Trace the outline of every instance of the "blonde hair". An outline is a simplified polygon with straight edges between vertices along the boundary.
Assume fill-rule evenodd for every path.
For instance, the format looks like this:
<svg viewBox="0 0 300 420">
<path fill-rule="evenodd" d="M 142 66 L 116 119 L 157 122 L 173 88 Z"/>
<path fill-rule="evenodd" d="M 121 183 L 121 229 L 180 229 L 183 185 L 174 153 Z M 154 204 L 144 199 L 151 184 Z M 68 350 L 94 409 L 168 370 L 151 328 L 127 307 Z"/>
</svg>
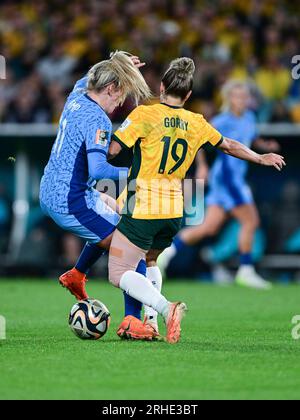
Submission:
<svg viewBox="0 0 300 420">
<path fill-rule="evenodd" d="M 222 111 L 228 111 L 230 108 L 230 102 L 229 98 L 232 91 L 236 88 L 241 88 L 250 93 L 250 88 L 248 83 L 242 80 L 232 79 L 231 79 L 224 84 L 221 91 L 222 101 Z"/>
<path fill-rule="evenodd" d="M 195 66 L 194 61 L 190 58 L 186 57 L 182 57 L 176 59 L 171 62 L 169 67 L 162 78 L 162 82 L 165 88 L 165 94 L 184 99 L 188 93 L 193 87 L 193 77 L 195 70 Z"/>
<path fill-rule="evenodd" d="M 121 90 L 122 94 L 120 98 L 120 106 L 124 103 L 125 100 L 130 94 L 134 99 L 137 105 L 139 101 L 150 99 L 152 95 L 150 89 L 147 84 L 138 68 L 134 65 L 131 59 L 131 54 L 121 51 L 116 51 L 110 54 L 110 59 L 102 61 L 94 65 L 88 72 L 88 90 L 94 90 L 98 93 L 109 84 L 114 83 L 115 87 Z"/>
</svg>

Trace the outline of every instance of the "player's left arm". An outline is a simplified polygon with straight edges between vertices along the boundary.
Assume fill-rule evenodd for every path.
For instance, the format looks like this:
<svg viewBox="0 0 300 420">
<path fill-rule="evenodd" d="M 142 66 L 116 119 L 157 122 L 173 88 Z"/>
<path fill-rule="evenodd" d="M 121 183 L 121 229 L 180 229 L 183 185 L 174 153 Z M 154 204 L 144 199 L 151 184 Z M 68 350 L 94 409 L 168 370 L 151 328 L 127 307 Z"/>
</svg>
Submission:
<svg viewBox="0 0 300 420">
<path fill-rule="evenodd" d="M 246 146 L 239 142 L 225 137 L 222 142 L 218 144 L 218 148 L 227 154 L 243 160 L 244 160 L 261 165 L 274 167 L 278 170 L 281 171 L 286 164 L 283 156 L 273 153 L 263 154 L 259 154 L 252 150 Z"/>
</svg>

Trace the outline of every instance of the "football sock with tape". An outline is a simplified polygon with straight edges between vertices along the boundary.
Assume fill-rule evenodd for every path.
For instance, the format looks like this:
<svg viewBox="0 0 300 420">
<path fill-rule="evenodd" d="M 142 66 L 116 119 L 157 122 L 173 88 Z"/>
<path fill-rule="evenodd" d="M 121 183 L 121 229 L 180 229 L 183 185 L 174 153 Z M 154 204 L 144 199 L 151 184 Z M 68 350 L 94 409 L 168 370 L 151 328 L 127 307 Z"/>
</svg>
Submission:
<svg viewBox="0 0 300 420">
<path fill-rule="evenodd" d="M 160 270 L 158 266 L 154 266 L 152 267 L 148 267 L 147 270 L 147 277 L 151 282 L 154 287 L 160 292 L 161 292 L 162 284 L 162 275 Z M 148 306 L 145 306 L 145 315 L 147 316 L 148 320 L 154 323 L 158 322 L 157 321 L 157 312 L 152 308 Z"/>
<path fill-rule="evenodd" d="M 141 319 L 142 306 L 143 306 L 141 302 L 130 296 L 124 291 L 123 293 L 124 295 L 125 315 L 125 317 L 130 315 L 135 317 L 139 319 Z M 146 276 L 146 264 L 145 260 L 141 260 L 137 267 L 136 272 L 142 274 L 140 275 Z"/>
<path fill-rule="evenodd" d="M 76 269 L 82 273 L 87 274 L 88 274 L 89 270 L 103 254 L 107 251 L 97 246 L 96 244 L 86 243 L 78 260 L 75 266 Z"/>
<path fill-rule="evenodd" d="M 145 305 L 150 306 L 158 312 L 164 316 L 168 312 L 169 304 L 167 300 L 152 284 L 149 279 L 142 275 L 136 272 L 132 271 L 128 271 L 122 275 L 120 282 L 120 288 L 132 297 L 141 302 Z"/>
</svg>

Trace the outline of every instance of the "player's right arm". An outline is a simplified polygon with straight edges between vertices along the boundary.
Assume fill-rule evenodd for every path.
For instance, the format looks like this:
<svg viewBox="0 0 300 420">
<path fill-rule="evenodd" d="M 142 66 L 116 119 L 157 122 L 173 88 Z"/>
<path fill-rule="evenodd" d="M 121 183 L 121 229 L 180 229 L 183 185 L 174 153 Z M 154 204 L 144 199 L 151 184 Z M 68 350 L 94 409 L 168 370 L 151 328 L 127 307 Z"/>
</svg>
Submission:
<svg viewBox="0 0 300 420">
<path fill-rule="evenodd" d="M 258 164 L 265 166 L 269 166 L 274 167 L 278 170 L 281 171 L 286 164 L 283 156 L 273 153 L 263 154 L 259 154 L 250 149 L 246 146 L 239 142 L 232 139 L 227 138 L 223 138 L 222 143 L 218 145 L 218 148 L 227 154 L 243 160 Z"/>
</svg>

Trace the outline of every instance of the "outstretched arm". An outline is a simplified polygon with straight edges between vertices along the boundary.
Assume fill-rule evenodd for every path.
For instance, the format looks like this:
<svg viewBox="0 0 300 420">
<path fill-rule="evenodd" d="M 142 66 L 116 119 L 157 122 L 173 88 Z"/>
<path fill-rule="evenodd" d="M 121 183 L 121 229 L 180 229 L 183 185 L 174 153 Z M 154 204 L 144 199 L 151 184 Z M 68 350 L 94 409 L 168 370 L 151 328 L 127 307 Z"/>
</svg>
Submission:
<svg viewBox="0 0 300 420">
<path fill-rule="evenodd" d="M 283 156 L 276 154 L 272 153 L 264 154 L 259 154 L 253 151 L 241 143 L 237 141 L 228 138 L 224 138 L 221 144 L 219 144 L 218 148 L 227 154 L 243 160 L 258 164 L 265 166 L 272 166 L 276 168 L 279 172 L 286 164 Z"/>
</svg>

